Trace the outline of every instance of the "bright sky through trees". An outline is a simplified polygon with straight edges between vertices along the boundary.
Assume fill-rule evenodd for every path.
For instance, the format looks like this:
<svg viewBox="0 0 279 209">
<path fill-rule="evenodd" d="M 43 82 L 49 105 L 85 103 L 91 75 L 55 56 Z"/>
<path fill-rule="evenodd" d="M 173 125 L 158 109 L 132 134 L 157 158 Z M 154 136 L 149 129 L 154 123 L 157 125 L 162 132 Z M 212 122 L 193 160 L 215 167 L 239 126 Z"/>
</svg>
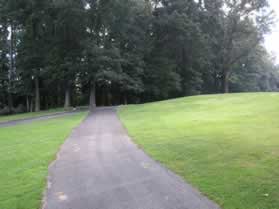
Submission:
<svg viewBox="0 0 279 209">
<path fill-rule="evenodd" d="M 269 0 L 270 2 L 271 8 L 275 11 L 276 15 L 277 22 L 275 26 L 273 27 L 272 32 L 272 33 L 266 36 L 266 40 L 265 44 L 268 50 L 276 56 L 277 63 L 279 63 L 279 1 L 277 0 Z"/>
</svg>

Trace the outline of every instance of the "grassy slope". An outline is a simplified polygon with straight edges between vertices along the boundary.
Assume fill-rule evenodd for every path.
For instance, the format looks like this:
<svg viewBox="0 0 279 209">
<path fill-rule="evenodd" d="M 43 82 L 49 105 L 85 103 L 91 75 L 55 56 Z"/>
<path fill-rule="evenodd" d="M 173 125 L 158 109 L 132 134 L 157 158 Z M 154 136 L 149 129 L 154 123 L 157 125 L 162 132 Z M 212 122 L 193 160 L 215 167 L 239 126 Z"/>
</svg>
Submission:
<svg viewBox="0 0 279 209">
<path fill-rule="evenodd" d="M 44 121 L 23 125 L 13 126 L 15 127 L 0 128 L 0 209 L 38 209 L 40 206 L 42 195 L 46 182 L 46 178 L 48 171 L 48 165 L 53 160 L 58 149 L 73 128 L 79 124 L 84 117 L 86 113 L 79 113 L 79 114 L 62 118 Z"/>
<path fill-rule="evenodd" d="M 43 116 L 48 115 L 54 113 L 64 112 L 64 109 L 62 108 L 55 108 L 57 109 L 52 109 L 44 111 L 37 112 L 33 112 L 17 114 L 5 116 L 0 116 L 0 122 L 5 122 L 13 120 L 25 119 L 39 116 Z"/>
<path fill-rule="evenodd" d="M 140 145 L 155 159 L 163 163 L 186 179 L 201 191 L 220 204 L 223 209 L 279 209 L 279 94 L 275 93 L 246 94 L 218 95 L 191 97 L 143 105 L 123 107 L 119 112 L 121 119 L 136 142 Z"/>
</svg>

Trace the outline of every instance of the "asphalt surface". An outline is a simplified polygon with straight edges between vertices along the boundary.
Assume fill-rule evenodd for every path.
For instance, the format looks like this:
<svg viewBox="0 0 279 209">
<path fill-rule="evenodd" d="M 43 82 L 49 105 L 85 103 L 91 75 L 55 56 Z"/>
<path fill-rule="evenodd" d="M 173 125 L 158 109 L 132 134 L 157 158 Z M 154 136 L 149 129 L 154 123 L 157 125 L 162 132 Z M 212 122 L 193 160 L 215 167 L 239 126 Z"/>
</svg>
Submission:
<svg viewBox="0 0 279 209">
<path fill-rule="evenodd" d="M 15 120 L 4 122 L 0 122 L 0 128 L 3 127 L 8 127 L 23 124 L 30 123 L 38 121 L 52 119 L 67 116 L 73 115 L 78 113 L 82 111 L 79 110 L 78 111 L 64 112 L 57 113 L 53 113 L 48 115 L 43 116 L 39 116 L 25 119 L 21 119 Z"/>
<path fill-rule="evenodd" d="M 111 108 L 98 109 L 92 114 L 77 128 L 72 133 L 59 152 L 57 158 L 49 168 L 48 186 L 46 191 L 42 208 L 45 209 L 220 209 L 217 205 L 206 198 L 179 177 L 156 162 L 149 157 L 131 141 L 117 116 L 115 109 Z"/>
</svg>

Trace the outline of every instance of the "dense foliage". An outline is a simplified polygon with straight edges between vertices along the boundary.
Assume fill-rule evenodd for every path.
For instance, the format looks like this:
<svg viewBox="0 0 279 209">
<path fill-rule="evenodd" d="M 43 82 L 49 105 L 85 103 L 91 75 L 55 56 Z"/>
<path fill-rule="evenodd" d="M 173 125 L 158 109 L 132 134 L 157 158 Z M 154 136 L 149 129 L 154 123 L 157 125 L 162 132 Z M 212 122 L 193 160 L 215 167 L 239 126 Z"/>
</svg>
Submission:
<svg viewBox="0 0 279 209">
<path fill-rule="evenodd" d="M 84 105 L 90 103 L 91 107 L 98 105 L 111 105 L 143 102 L 196 94 L 208 93 L 252 91 L 275 91 L 279 89 L 279 77 L 278 68 L 270 56 L 262 45 L 264 35 L 269 31 L 273 18 L 266 0 L 124 0 L 0 0 L 0 108 L 4 114 L 19 111 L 37 111 L 59 106 Z"/>
</svg>

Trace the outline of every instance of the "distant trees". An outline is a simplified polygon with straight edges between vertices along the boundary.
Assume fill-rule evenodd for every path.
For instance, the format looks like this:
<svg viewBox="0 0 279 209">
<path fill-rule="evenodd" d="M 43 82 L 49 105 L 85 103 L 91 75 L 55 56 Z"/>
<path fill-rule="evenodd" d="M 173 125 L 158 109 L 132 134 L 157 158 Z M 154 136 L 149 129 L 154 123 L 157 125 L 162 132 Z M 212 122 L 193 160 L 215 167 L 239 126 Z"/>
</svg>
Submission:
<svg viewBox="0 0 279 209">
<path fill-rule="evenodd" d="M 202 0 L 198 1 L 172 0 L 62 0 L 53 1 L 49 0 L 0 0 L 0 109 L 4 107 L 5 113 L 24 110 L 17 108 L 20 104 L 27 111 L 38 111 L 42 109 L 59 106 L 83 105 L 88 104 L 93 108 L 97 105 L 111 105 L 144 102 L 194 94 L 236 91 L 273 91 L 278 90 L 279 80 L 278 68 L 262 46 L 263 36 L 269 29 L 273 17 L 266 0 Z"/>
<path fill-rule="evenodd" d="M 264 0 L 237 0 L 229 0 L 224 2 L 224 17 L 222 21 L 222 27 L 223 33 L 222 38 L 220 42 L 223 46 L 220 54 L 222 62 L 222 84 L 224 93 L 229 93 L 229 77 L 234 65 L 238 62 L 244 57 L 248 56 L 259 44 L 263 39 L 263 35 L 269 30 L 269 26 L 272 22 L 271 21 L 271 15 L 270 11 L 265 11 L 268 7 L 268 1 Z"/>
<path fill-rule="evenodd" d="M 231 80 L 230 82 L 231 86 L 230 90 L 234 92 L 245 91 L 278 91 L 279 89 L 278 80 L 279 76 L 278 72 L 278 67 L 274 65 L 274 58 L 271 57 L 262 46 L 257 46 L 249 55 L 242 58 L 238 64 L 233 66 L 231 74 Z"/>
<path fill-rule="evenodd" d="M 211 67 L 216 69 L 212 71 L 216 87 L 221 87 L 223 93 L 228 93 L 231 75 L 235 65 L 238 66 L 240 62 L 258 47 L 263 40 L 263 35 L 268 32 L 273 19 L 273 13 L 269 8 L 268 1 L 264 0 L 217 0 L 215 1 L 201 0 L 200 3 L 205 19 L 203 22 L 203 28 L 208 34 L 210 38 L 209 41 L 211 47 L 210 51 L 213 52 L 210 63 Z M 222 80 L 220 85 L 216 80 Z"/>
</svg>

